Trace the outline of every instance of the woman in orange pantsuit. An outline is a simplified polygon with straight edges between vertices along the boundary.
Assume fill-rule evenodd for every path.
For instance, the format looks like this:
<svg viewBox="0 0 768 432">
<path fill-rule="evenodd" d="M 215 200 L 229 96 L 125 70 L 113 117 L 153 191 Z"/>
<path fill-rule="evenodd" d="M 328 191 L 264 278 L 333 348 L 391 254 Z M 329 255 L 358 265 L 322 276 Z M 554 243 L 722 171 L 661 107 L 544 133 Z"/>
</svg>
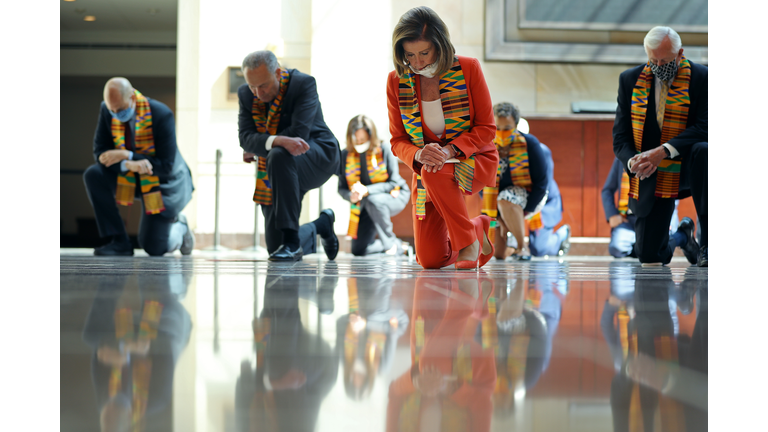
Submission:
<svg viewBox="0 0 768 432">
<path fill-rule="evenodd" d="M 449 279 L 418 276 L 415 283 L 411 330 L 411 349 L 412 367 L 389 385 L 386 432 L 422 432 L 430 430 L 444 432 L 489 432 L 493 407 L 491 398 L 496 381 L 496 369 L 493 349 L 485 349 L 476 341 L 474 336 L 482 318 L 488 314 L 486 304 L 493 291 L 491 280 L 466 275 L 462 277 Z"/>
<path fill-rule="evenodd" d="M 484 186 L 494 186 L 499 159 L 493 141 L 496 131 L 490 95 L 477 59 L 456 55 L 445 24 L 434 11 L 427 7 L 418 7 L 405 12 L 393 31 L 393 57 L 395 68 L 388 76 L 387 91 L 391 139 L 393 153 L 414 171 L 412 182 L 412 196 L 416 260 L 423 268 L 439 268 L 455 263 L 457 269 L 474 269 L 486 263 L 493 254 L 493 245 L 488 236 L 491 220 L 488 216 L 480 216 L 470 220 L 463 196 L 478 193 Z"/>
</svg>

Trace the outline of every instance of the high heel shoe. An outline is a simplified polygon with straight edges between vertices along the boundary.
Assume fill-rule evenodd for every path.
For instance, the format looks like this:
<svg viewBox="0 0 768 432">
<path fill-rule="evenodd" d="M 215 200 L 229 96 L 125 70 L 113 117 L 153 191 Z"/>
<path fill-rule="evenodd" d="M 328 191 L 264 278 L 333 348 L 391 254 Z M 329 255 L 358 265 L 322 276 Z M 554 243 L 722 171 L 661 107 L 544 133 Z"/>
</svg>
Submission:
<svg viewBox="0 0 768 432">
<path fill-rule="evenodd" d="M 478 297 L 471 317 L 481 320 L 487 318 L 489 315 L 488 301 L 495 291 L 495 287 L 492 281 L 486 278 L 480 278 L 478 281 Z"/>
<path fill-rule="evenodd" d="M 479 261 L 480 253 L 482 251 L 478 251 L 478 258 L 477 258 L 473 261 L 467 260 L 457 261 L 455 262 L 455 266 L 456 270 L 477 270 Z"/>
<path fill-rule="evenodd" d="M 482 243 L 478 242 L 478 254 L 476 259 L 472 261 L 468 260 L 456 261 L 455 264 L 455 268 L 458 270 L 475 270 L 478 268 L 479 260 L 482 250 Z M 473 223 L 475 229 L 476 239 L 478 240 L 483 238 L 481 233 L 478 232 L 478 225 Z"/>
<path fill-rule="evenodd" d="M 491 218 L 486 215 L 482 215 L 475 218 L 481 229 L 482 235 L 478 235 L 478 240 L 482 238 L 483 239 L 480 246 L 481 248 L 479 259 L 479 267 L 483 266 L 494 256 L 495 248 L 488 234 L 490 230 Z M 485 253 L 489 248 L 489 252 Z"/>
</svg>

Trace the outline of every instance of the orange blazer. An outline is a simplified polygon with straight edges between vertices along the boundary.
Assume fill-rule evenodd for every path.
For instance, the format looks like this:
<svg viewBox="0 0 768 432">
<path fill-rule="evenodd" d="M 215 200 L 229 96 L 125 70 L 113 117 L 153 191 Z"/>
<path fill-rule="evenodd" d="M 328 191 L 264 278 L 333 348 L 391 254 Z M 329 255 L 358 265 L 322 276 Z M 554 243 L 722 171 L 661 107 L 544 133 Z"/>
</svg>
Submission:
<svg viewBox="0 0 768 432">
<path fill-rule="evenodd" d="M 498 153 L 493 142 L 496 130 L 490 94 L 479 63 L 477 59 L 463 56 L 457 56 L 465 78 L 470 105 L 470 128 L 452 141 L 451 144 L 456 145 L 464 155 L 475 155 L 474 180 L 489 185 L 495 185 L 499 160 Z M 399 79 L 395 70 L 388 75 L 387 92 L 389 121 L 393 154 L 409 166 L 416 174 L 420 173 L 422 164 L 415 161 L 415 155 L 419 148 L 412 144 L 402 122 L 399 106 Z M 448 143 L 440 139 L 422 122 L 424 143 L 439 143 L 442 147 Z M 420 75 L 415 75 L 416 92 L 419 104 L 421 107 L 420 82 Z"/>
</svg>

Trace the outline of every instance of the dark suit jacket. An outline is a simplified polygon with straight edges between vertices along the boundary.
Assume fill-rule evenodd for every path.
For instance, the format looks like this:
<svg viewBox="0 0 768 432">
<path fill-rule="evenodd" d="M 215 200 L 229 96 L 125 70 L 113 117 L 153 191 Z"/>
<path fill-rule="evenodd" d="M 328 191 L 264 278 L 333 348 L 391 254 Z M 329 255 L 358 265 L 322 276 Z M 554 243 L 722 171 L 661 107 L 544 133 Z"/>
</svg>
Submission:
<svg viewBox="0 0 768 432">
<path fill-rule="evenodd" d="M 540 147 L 546 162 L 547 192 L 548 190 L 547 201 L 541 211 L 541 217 L 544 227 L 553 228 L 562 220 L 563 207 L 558 185 L 554 179 L 554 163 L 551 151 L 545 144 L 540 143 Z"/>
<path fill-rule="evenodd" d="M 527 205 L 523 210 L 527 212 L 532 212 L 545 195 L 548 186 L 547 171 L 547 162 L 545 154 L 542 150 L 539 140 L 533 135 L 521 133 L 526 140 L 529 166 L 529 173 L 532 184 L 531 190 L 528 196 Z M 511 177 L 508 170 L 502 173 L 499 186 L 499 192 L 512 185 Z"/>
<path fill-rule="evenodd" d="M 361 169 L 360 178 L 360 182 L 368 188 L 368 193 L 372 195 L 380 193 L 390 193 L 396 186 L 400 186 L 401 190 L 400 195 L 410 197 L 410 190 L 406 182 L 399 174 L 399 164 L 398 159 L 392 154 L 390 143 L 382 142 L 381 144 L 383 160 L 387 166 L 388 180 L 380 183 L 372 184 L 368 175 L 367 161 L 360 155 L 360 165 Z M 345 200 L 349 201 L 351 192 L 347 183 L 346 174 L 346 160 L 348 152 L 345 148 L 341 153 L 339 168 L 337 175 L 339 179 L 338 188 L 338 192 Z"/>
<path fill-rule="evenodd" d="M 282 102 L 280 119 L 276 135 L 301 138 L 309 144 L 310 149 L 306 154 L 317 168 L 327 173 L 335 174 L 339 165 L 340 151 L 338 142 L 324 121 L 321 105 L 318 96 L 315 78 L 294 69 L 289 69 L 290 81 Z M 246 84 L 238 88 L 239 107 L 239 134 L 240 146 L 247 152 L 253 153 L 261 157 L 267 157 L 265 146 L 270 134 L 258 132 L 251 114 L 254 96 Z"/>
<path fill-rule="evenodd" d="M 173 112 L 161 102 L 148 98 L 152 117 L 152 123 L 155 152 L 154 156 L 143 155 L 134 151 L 132 160 L 148 159 L 152 165 L 153 174 L 159 177 L 161 192 L 165 209 L 161 214 L 170 218 L 175 217 L 186 205 L 190 200 L 194 188 L 190 171 L 177 146 L 175 131 L 175 123 Z M 95 161 L 98 163 L 99 156 L 105 151 L 115 149 L 111 131 L 111 115 L 104 102 L 102 102 L 93 145 Z M 117 174 L 121 173 L 119 164 L 115 164 L 108 168 Z M 128 122 L 128 127 L 135 131 L 135 117 Z M 130 143 L 131 149 L 135 149 L 135 132 Z"/>
<path fill-rule="evenodd" d="M 668 142 L 681 154 L 682 162 L 679 191 L 679 199 L 690 196 L 690 187 L 686 174 L 689 169 L 687 162 L 691 160 L 687 157 L 694 144 L 708 141 L 708 68 L 691 62 L 691 78 L 689 90 L 690 102 L 686 129 Z M 640 65 L 623 72 L 619 80 L 618 103 L 613 131 L 613 143 L 615 155 L 621 162 L 623 168 L 632 176 L 627 167 L 628 160 L 637 153 L 634 146 L 631 118 L 631 102 L 633 88 L 645 65 Z M 661 131 L 656 120 L 655 78 L 649 90 L 646 119 L 643 132 L 642 152 L 661 146 Z M 639 196 L 641 203 L 630 197 L 629 208 L 639 217 L 644 217 L 649 213 L 655 201 L 656 171 L 649 178 L 640 182 Z"/>
</svg>

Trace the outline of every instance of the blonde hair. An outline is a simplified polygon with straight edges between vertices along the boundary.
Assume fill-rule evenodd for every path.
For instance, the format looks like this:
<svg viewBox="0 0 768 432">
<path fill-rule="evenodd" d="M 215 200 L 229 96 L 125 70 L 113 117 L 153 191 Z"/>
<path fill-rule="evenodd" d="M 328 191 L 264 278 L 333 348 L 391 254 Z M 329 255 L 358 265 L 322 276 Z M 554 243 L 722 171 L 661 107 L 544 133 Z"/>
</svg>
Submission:
<svg viewBox="0 0 768 432">
<path fill-rule="evenodd" d="M 346 148 L 349 153 L 356 152 L 354 145 L 362 143 L 356 143 L 355 132 L 361 129 L 365 130 L 368 134 L 371 145 L 371 150 L 381 146 L 381 142 L 378 137 L 375 125 L 370 118 L 362 114 L 361 114 L 354 117 L 349 121 L 346 136 Z"/>
<path fill-rule="evenodd" d="M 402 43 L 422 40 L 431 42 L 436 50 L 437 76 L 441 75 L 451 68 L 455 54 L 455 49 L 450 40 L 448 28 L 438 15 L 430 7 L 421 6 L 411 9 L 402 15 L 393 32 L 392 42 L 394 67 L 398 76 L 404 75 L 409 69 Z"/>
</svg>

